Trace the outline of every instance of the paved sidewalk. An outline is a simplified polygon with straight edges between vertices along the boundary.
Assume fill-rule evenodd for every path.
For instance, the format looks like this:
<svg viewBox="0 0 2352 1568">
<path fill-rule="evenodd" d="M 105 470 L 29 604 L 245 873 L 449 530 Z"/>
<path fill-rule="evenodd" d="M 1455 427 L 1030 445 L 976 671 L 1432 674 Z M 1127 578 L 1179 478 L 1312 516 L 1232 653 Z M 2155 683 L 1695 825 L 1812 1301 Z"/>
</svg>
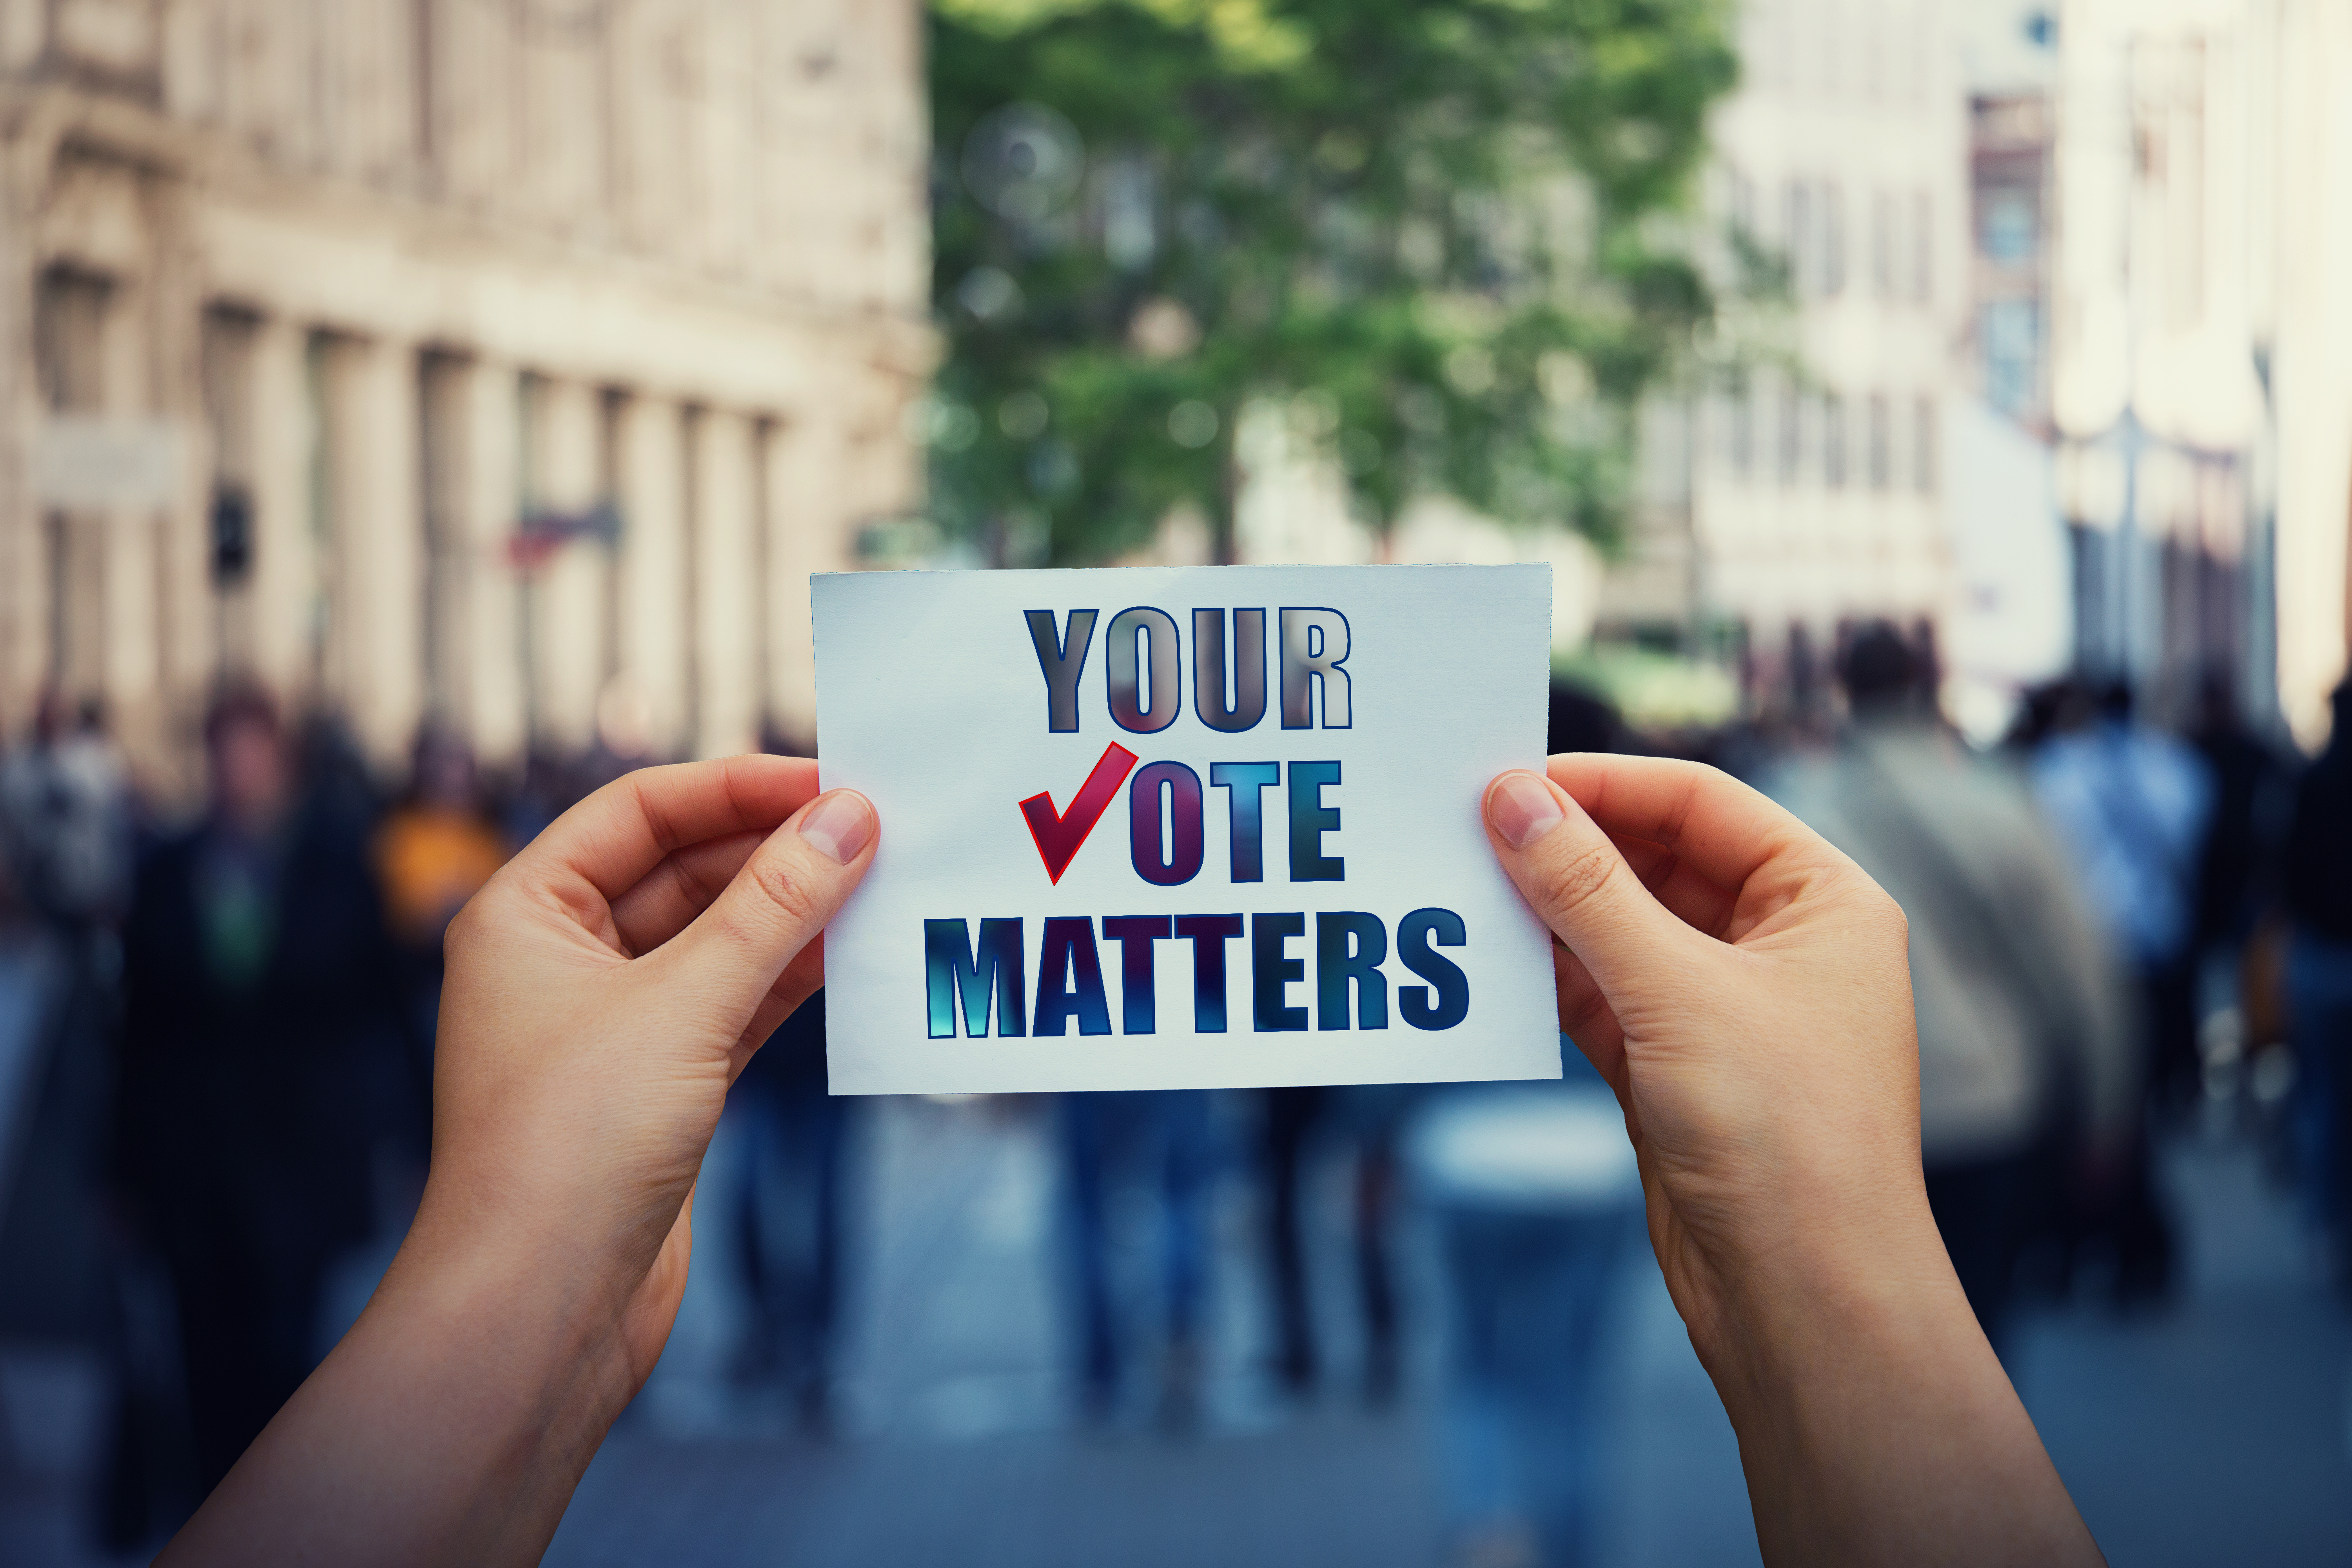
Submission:
<svg viewBox="0 0 2352 1568">
<path fill-rule="evenodd" d="M 1185 1437 L 1155 1429 L 1141 1399 L 1101 1435 L 1077 1429 L 1064 1396 L 1054 1252 L 1052 1149 L 1035 1104 L 874 1103 L 861 1139 L 861 1214 L 842 1436 L 824 1445 L 793 1436 L 780 1411 L 745 1405 L 725 1380 L 731 1282 L 716 1249 L 700 1258 L 677 1332 L 654 1383 L 589 1472 L 548 1561 L 561 1568 L 662 1562 L 822 1568 L 1305 1564 L 1425 1568 L 1443 1560 L 1444 1520 L 1434 1460 L 1436 1373 L 1426 1240 L 1408 1227 L 1408 1305 L 1419 1325 L 1402 1404 L 1374 1415 L 1352 1394 L 1338 1171 L 1318 1188 L 1315 1267 L 1339 1378 L 1320 1402 L 1294 1412 L 1272 1395 L 1262 1370 L 1265 1329 L 1247 1194 L 1230 1182 L 1222 1201 L 1204 1422 Z M 2315 1283 L 2283 1203 L 2242 1147 L 2189 1142 L 2167 1161 L 2189 1235 L 2187 1288 L 2177 1308 L 2133 1321 L 2084 1309 L 2028 1323 L 2017 1355 L 2020 1383 L 2057 1461 L 2116 1568 L 2199 1563 L 2336 1564 L 2352 1557 L 2352 1332 Z M 1596 1562 L 1630 1568 L 1756 1562 L 1735 1443 L 1651 1263 L 1627 1268 L 1604 1419 L 1613 1436 Z M 0 1398 L 16 1459 L 0 1453 L 0 1562 L 34 1568 L 93 1562 L 76 1549 L 77 1491 L 96 1437 L 102 1384 L 86 1362 L 0 1346 Z M 724 1234 L 708 1211 L 699 1234 Z"/>
</svg>

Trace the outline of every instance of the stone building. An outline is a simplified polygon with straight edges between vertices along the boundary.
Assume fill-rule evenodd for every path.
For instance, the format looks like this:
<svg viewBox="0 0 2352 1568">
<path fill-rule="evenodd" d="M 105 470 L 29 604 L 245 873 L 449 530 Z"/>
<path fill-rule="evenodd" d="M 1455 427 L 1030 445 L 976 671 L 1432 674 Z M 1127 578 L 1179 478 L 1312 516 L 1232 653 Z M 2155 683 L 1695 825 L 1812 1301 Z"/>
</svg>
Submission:
<svg viewBox="0 0 2352 1568">
<path fill-rule="evenodd" d="M 848 563 L 862 522 L 908 506 L 918 481 L 899 416 L 928 369 L 925 102 L 916 0 L 0 0 L 0 732 L 16 732 L 44 688 L 104 701 L 136 759 L 161 788 L 185 788 L 194 715 L 224 673 L 252 673 L 297 701 L 341 710 L 378 763 L 396 765 L 421 719 L 446 720 L 495 761 L 589 742 L 602 706 L 664 752 L 711 754 L 813 729 L 806 574 Z"/>
</svg>

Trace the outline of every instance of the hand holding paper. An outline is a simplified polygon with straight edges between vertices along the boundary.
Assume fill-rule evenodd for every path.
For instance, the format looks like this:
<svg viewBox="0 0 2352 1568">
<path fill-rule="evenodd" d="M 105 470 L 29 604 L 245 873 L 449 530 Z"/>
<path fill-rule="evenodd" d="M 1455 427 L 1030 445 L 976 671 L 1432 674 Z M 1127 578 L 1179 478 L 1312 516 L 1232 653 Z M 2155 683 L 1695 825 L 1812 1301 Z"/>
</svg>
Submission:
<svg viewBox="0 0 2352 1568">
<path fill-rule="evenodd" d="M 1555 935 L 1559 1021 L 1616 1091 L 1640 1160 L 1652 1240 L 1675 1302 L 1738 1432 L 1761 1543 L 1768 1563 L 2096 1563 L 2099 1555 L 1968 1305 L 1928 1209 L 1919 1156 L 1917 1064 L 1902 911 L 1852 861 L 1758 793 L 1707 767 L 1661 759 L 1562 754 L 1547 773 L 1507 772 L 1486 791 L 1485 816 L 1497 858 Z"/>
</svg>

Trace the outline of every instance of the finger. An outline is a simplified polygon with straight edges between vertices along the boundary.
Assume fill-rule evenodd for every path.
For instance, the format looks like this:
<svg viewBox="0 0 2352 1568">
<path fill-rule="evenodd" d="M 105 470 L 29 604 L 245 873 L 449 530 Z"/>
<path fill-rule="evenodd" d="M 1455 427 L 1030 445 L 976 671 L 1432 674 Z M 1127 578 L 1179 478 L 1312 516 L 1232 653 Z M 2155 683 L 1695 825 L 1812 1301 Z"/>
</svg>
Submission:
<svg viewBox="0 0 2352 1568">
<path fill-rule="evenodd" d="M 1560 1029 L 1622 1099 L 1624 1092 L 1624 1033 L 1597 983 L 1579 958 L 1556 941 L 1552 947 Z"/>
<path fill-rule="evenodd" d="M 1499 774 L 1488 786 L 1484 802 L 1485 823 L 1495 852 L 1531 908 L 1581 963 L 1612 1005 L 1620 991 L 1655 973 L 1661 963 L 1674 963 L 1694 938 L 1690 929 L 1650 895 L 1616 846 L 1565 790 L 1532 772 L 1515 770 Z"/>
<path fill-rule="evenodd" d="M 717 899 L 769 835 L 765 831 L 749 830 L 709 839 L 670 853 L 642 879 L 612 900 L 611 909 L 616 931 L 627 954 L 633 957 L 651 951 L 676 935 Z"/>
<path fill-rule="evenodd" d="M 1735 895 L 1759 869 L 1785 857 L 1808 864 L 1818 839 L 1791 815 L 1757 791 L 1714 768 L 1684 761 L 1601 753 L 1564 753 L 1549 759 L 1548 773 L 1607 834 L 1659 844 L 1687 864 L 1697 876 Z"/>
<path fill-rule="evenodd" d="M 738 1072 L 753 1053 L 763 1047 L 779 1026 L 824 984 L 824 937 L 822 932 L 789 962 L 757 1006 L 737 1046 L 732 1069 Z"/>
<path fill-rule="evenodd" d="M 1739 889 L 1720 888 L 1683 858 L 1661 845 L 1612 834 L 1612 838 L 1643 883 L 1663 905 L 1691 927 L 1711 936 L 1723 937 L 1730 923 Z"/>
<path fill-rule="evenodd" d="M 673 852 L 714 838 L 744 832 L 769 833 L 817 793 L 817 766 L 813 760 L 753 754 L 712 761 L 637 770 L 606 785 L 567 811 L 516 858 L 523 874 L 583 879 L 608 902 L 627 892 Z"/>
<path fill-rule="evenodd" d="M 866 872 L 878 839 L 878 822 L 870 802 L 855 791 L 835 790 L 808 804 L 767 838 L 705 911 L 646 962 L 661 962 L 716 1008 L 731 1038 L 749 1029 L 790 965 L 814 940 Z"/>
</svg>

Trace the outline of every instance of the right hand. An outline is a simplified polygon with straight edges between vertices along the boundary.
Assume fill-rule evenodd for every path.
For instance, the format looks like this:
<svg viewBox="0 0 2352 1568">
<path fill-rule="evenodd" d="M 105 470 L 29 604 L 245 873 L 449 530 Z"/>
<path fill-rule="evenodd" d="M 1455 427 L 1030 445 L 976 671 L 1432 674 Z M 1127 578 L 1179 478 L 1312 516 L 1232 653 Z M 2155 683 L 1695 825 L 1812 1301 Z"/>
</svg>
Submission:
<svg viewBox="0 0 2352 1568">
<path fill-rule="evenodd" d="M 1926 1197 L 1920 1154 L 1918 1068 L 1903 913 L 1853 862 L 1759 794 L 1706 767 L 1663 760 L 1571 753 L 1549 759 L 1547 777 L 1515 771 L 1490 784 L 1484 812 L 1497 856 L 1554 936 L 1561 1026 L 1616 1090 L 1640 1163 L 1652 1239 L 1669 1289 L 1738 1433 L 1762 1553 L 1768 1564 L 2098 1563 L 2099 1553 L 1975 1319 L 1948 1260 Z"/>
<path fill-rule="evenodd" d="M 1652 1239 L 1670 1290 L 1702 1359 L 1719 1384 L 1752 1373 L 1753 1331 L 1769 1331 L 1792 1301 L 1889 1268 L 1952 1277 L 1926 1202 L 1920 1159 L 1917 1060 L 1903 912 L 1854 863 L 1756 791 L 1697 763 L 1600 754 L 1565 754 L 1549 759 L 1549 776 L 1507 772 L 1489 784 L 1484 813 L 1496 852 L 1530 905 L 1554 933 L 1560 1026 L 1617 1093 L 1640 1162 Z"/>
</svg>

